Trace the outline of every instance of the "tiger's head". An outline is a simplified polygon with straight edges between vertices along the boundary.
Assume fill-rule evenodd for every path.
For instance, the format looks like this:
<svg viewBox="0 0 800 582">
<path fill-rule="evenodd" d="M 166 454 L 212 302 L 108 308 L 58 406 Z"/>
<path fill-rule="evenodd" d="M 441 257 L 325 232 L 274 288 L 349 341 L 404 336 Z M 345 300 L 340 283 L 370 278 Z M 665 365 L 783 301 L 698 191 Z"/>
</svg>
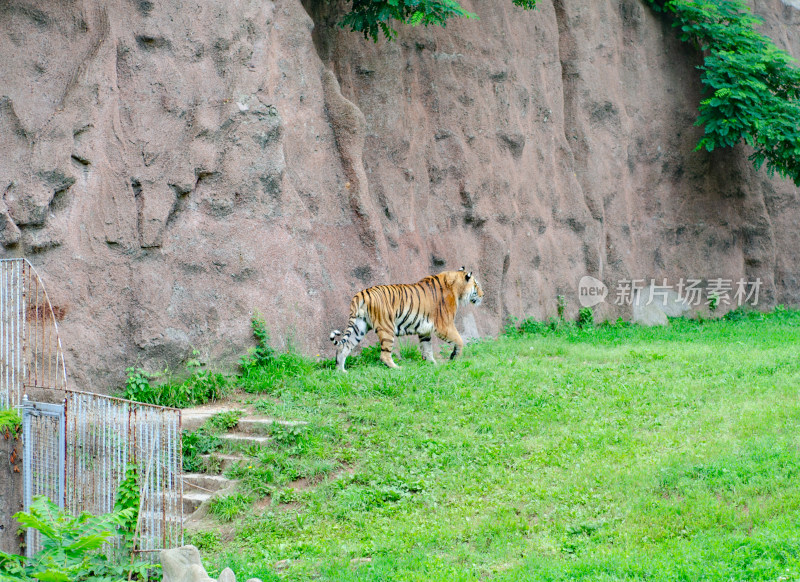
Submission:
<svg viewBox="0 0 800 582">
<path fill-rule="evenodd" d="M 463 266 L 455 273 L 457 274 L 454 286 L 459 305 L 464 305 L 471 303 L 477 305 L 481 304 L 484 293 L 480 284 L 474 276 L 472 272 L 467 272 Z"/>
</svg>

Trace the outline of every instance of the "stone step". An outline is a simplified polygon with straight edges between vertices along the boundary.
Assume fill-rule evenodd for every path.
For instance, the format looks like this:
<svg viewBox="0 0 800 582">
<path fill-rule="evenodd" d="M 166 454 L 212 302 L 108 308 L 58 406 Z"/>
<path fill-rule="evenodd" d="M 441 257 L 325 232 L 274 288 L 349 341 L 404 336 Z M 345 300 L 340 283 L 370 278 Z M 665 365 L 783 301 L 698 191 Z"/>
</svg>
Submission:
<svg viewBox="0 0 800 582">
<path fill-rule="evenodd" d="M 201 454 L 200 456 L 204 462 L 204 466 L 208 469 L 212 457 L 218 461 L 219 465 L 219 472 L 224 472 L 237 463 L 241 462 L 243 463 L 247 461 L 243 456 L 239 455 L 220 453 L 212 453 L 208 454 Z"/>
<path fill-rule="evenodd" d="M 260 434 L 270 434 L 273 425 L 279 425 L 288 428 L 307 425 L 306 421 L 290 421 L 266 417 L 244 417 L 239 420 L 236 431 L 242 433 L 259 435 Z"/>
<path fill-rule="evenodd" d="M 260 446 L 264 446 L 271 442 L 274 438 L 267 436 L 259 436 L 252 434 L 244 434 L 235 432 L 218 435 L 219 440 L 223 442 L 223 443 L 235 445 L 238 447 L 245 447 L 253 445 Z"/>
<path fill-rule="evenodd" d="M 184 491 L 183 498 L 183 513 L 184 517 L 188 517 L 198 509 L 202 503 L 212 497 L 213 493 L 198 491 Z"/>
<path fill-rule="evenodd" d="M 222 488 L 229 486 L 235 481 L 220 475 L 214 475 L 202 473 L 184 473 L 182 477 L 184 488 L 184 493 L 191 492 L 215 492 Z"/>
<path fill-rule="evenodd" d="M 181 416 L 181 427 L 183 430 L 194 431 L 201 427 L 210 419 L 217 414 L 227 412 L 241 410 L 237 408 L 229 408 L 217 406 L 207 406 L 205 407 L 196 407 L 183 410 Z"/>
</svg>

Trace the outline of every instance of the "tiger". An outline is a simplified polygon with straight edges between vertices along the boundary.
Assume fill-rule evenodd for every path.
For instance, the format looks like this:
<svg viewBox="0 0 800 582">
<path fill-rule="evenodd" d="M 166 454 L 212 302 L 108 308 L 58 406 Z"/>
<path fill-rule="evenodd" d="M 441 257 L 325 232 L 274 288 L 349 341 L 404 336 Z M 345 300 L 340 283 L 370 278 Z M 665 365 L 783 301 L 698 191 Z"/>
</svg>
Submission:
<svg viewBox="0 0 800 582">
<path fill-rule="evenodd" d="M 338 371 L 345 372 L 345 360 L 370 329 L 375 329 L 381 346 L 381 361 L 390 368 L 400 368 L 391 358 L 395 337 L 415 334 L 419 337 L 421 353 L 424 359 L 435 364 L 431 340 L 432 333 L 454 346 L 449 359 L 457 358 L 465 344 L 455 326 L 455 317 L 458 306 L 470 303 L 480 306 L 484 293 L 474 274 L 462 267 L 457 271 L 445 271 L 435 275 L 428 276 L 413 284 L 395 284 L 374 286 L 361 291 L 352 298 L 350 305 L 350 317 L 344 334 L 338 330 L 333 330 L 329 338 L 337 348 L 336 363 Z"/>
</svg>

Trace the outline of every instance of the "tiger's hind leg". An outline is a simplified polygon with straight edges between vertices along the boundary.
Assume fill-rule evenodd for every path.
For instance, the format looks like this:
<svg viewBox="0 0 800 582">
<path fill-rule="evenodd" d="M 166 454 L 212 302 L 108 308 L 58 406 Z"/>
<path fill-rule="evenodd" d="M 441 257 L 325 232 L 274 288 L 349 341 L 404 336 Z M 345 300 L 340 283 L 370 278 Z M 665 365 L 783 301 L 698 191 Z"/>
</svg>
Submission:
<svg viewBox="0 0 800 582">
<path fill-rule="evenodd" d="M 435 365 L 436 363 L 434 356 L 431 339 L 432 339 L 430 335 L 425 336 L 419 336 L 420 346 L 420 350 L 422 354 L 424 360 L 428 361 Z"/>
<path fill-rule="evenodd" d="M 346 358 L 362 339 L 367 332 L 369 328 L 365 320 L 358 318 L 351 321 L 346 331 L 340 340 L 335 339 L 339 332 L 337 331 L 332 332 L 330 338 L 337 347 L 336 359 L 337 369 L 342 372 L 346 372 L 345 367 Z"/>
<path fill-rule="evenodd" d="M 380 358 L 383 363 L 390 368 L 400 368 L 392 359 L 392 352 L 395 338 L 394 333 L 382 328 L 377 328 L 376 332 L 378 336 L 381 347 L 381 354 Z"/>
</svg>

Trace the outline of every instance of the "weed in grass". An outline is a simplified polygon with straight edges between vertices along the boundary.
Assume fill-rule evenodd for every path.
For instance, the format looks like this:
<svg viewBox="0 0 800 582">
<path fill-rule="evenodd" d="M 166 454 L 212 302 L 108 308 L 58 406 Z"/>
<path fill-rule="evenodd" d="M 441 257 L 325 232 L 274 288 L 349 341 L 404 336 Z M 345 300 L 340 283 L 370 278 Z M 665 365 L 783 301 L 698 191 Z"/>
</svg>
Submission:
<svg viewBox="0 0 800 582">
<path fill-rule="evenodd" d="M 565 295 L 557 295 L 557 315 L 559 320 L 564 321 L 565 319 L 565 315 L 567 304 Z"/>
<path fill-rule="evenodd" d="M 253 501 L 251 497 L 240 493 L 235 493 L 227 496 L 212 498 L 210 505 L 210 513 L 218 518 L 220 521 L 227 522 L 231 521 L 247 510 Z"/>
<path fill-rule="evenodd" d="M 213 415 L 207 422 L 210 426 L 210 427 L 219 431 L 226 431 L 231 430 L 237 427 L 240 419 L 244 415 L 243 411 L 237 410 L 232 410 L 228 411 L 222 412 Z"/>
<path fill-rule="evenodd" d="M 6 438 L 16 438 L 20 435 L 22 426 L 22 421 L 18 412 L 13 409 L 8 409 L 4 410 L 0 410 L 0 433 Z"/>
<path fill-rule="evenodd" d="M 301 445 L 307 437 L 308 431 L 306 425 L 286 425 L 279 423 L 273 423 L 270 428 L 270 433 L 277 445 L 284 447 Z"/>
<path fill-rule="evenodd" d="M 221 546 L 221 537 L 218 531 L 198 531 L 188 535 L 188 543 L 197 547 L 201 552 L 218 550 Z"/>
<path fill-rule="evenodd" d="M 184 408 L 216 400 L 226 395 L 230 383 L 228 378 L 222 374 L 200 369 L 203 365 L 195 357 L 187 363 L 188 378 L 178 383 L 170 378 L 168 371 L 152 374 L 140 368 L 130 367 L 126 369 L 127 378 L 122 393 L 122 397 L 134 401 L 171 407 Z"/>
<path fill-rule="evenodd" d="M 595 326 L 593 311 L 591 307 L 582 307 L 579 311 L 579 315 L 578 319 L 577 324 L 579 328 L 591 328 Z"/>
<path fill-rule="evenodd" d="M 713 292 L 708 294 L 708 306 L 711 313 L 714 314 L 718 308 L 720 300 L 719 294 Z"/>
<path fill-rule="evenodd" d="M 195 432 L 183 431 L 182 437 L 183 467 L 184 471 L 191 472 L 196 472 L 203 471 L 204 467 L 204 462 L 200 455 L 207 454 L 221 449 L 221 442 L 218 436 L 201 427 Z"/>
</svg>

